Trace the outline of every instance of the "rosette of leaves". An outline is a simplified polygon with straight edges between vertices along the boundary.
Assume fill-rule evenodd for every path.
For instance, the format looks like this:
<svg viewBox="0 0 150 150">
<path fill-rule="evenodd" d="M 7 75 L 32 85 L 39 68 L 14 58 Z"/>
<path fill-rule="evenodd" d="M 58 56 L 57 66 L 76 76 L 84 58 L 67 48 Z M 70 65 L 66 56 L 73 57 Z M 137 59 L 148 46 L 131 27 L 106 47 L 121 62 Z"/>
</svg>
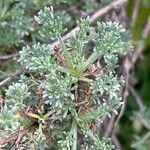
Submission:
<svg viewBox="0 0 150 150">
<path fill-rule="evenodd" d="M 103 149 L 110 150 L 114 148 L 109 139 L 101 137 L 97 134 L 92 133 L 92 129 L 97 121 L 102 121 L 103 116 L 107 116 L 111 117 L 111 112 L 117 113 L 117 110 L 121 104 L 121 99 L 118 95 L 123 80 L 122 77 L 117 76 L 115 72 L 115 67 L 117 67 L 117 61 L 119 56 L 127 53 L 128 50 L 131 49 L 131 43 L 127 39 L 125 29 L 119 24 L 115 22 L 104 22 L 100 23 L 98 22 L 94 32 L 91 30 L 88 19 L 81 19 L 76 23 L 79 27 L 79 31 L 74 34 L 70 39 L 64 42 L 62 36 L 65 30 L 59 17 L 54 16 L 52 8 L 46 8 L 39 12 L 35 18 L 41 26 L 41 31 L 39 32 L 44 38 L 57 39 L 60 43 L 60 47 L 56 50 L 51 49 L 51 47 L 37 43 L 33 45 L 24 47 L 20 53 L 21 56 L 19 60 L 31 73 L 32 81 L 28 82 L 26 77 L 25 83 L 23 84 L 24 80 L 22 80 L 22 86 L 26 83 L 28 89 L 17 93 L 14 92 L 14 99 L 9 98 L 10 93 L 17 88 L 13 85 L 8 89 L 6 94 L 8 98 L 8 106 L 12 112 L 14 109 L 9 107 L 10 102 L 17 103 L 25 104 L 25 100 L 26 99 L 18 99 L 26 92 L 31 93 L 30 97 L 30 101 L 36 101 L 36 104 L 32 105 L 27 104 L 28 105 L 28 109 L 24 107 L 21 117 L 25 119 L 29 118 L 31 125 L 36 124 L 35 128 L 32 133 L 34 140 L 38 134 L 39 144 L 43 140 L 50 141 L 51 144 L 56 144 L 56 149 L 67 150 L 71 149 L 74 150 L 81 149 L 81 147 L 85 147 L 85 149 Z M 91 44 L 90 48 L 91 54 L 87 54 L 87 47 Z"/>
</svg>

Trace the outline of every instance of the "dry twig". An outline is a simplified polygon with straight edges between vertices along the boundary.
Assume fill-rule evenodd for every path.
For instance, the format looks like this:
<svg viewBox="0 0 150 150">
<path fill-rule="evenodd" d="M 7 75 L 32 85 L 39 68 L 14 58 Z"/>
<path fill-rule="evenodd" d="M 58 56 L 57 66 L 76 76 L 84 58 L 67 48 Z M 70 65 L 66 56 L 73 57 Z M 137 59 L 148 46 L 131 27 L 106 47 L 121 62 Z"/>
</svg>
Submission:
<svg viewBox="0 0 150 150">
<path fill-rule="evenodd" d="M 138 15 L 138 12 L 141 0 L 135 0 L 135 2 L 133 10 L 131 22 L 131 26 L 134 26 L 135 23 Z"/>
<path fill-rule="evenodd" d="M 0 82 L 0 86 L 4 85 L 13 80 L 18 76 L 24 72 L 26 71 L 25 67 L 23 67 L 21 68 L 14 73 L 9 76 Z"/>
<path fill-rule="evenodd" d="M 140 109 L 144 107 L 143 101 L 142 100 L 140 96 L 136 91 L 130 84 L 128 87 L 128 88 L 130 92 L 134 98 L 139 108 Z"/>
<path fill-rule="evenodd" d="M 15 53 L 13 54 L 2 56 L 0 56 L 0 61 L 5 61 L 10 60 L 14 59 L 13 60 L 18 58 L 19 57 L 19 53 Z"/>
<path fill-rule="evenodd" d="M 18 137 L 22 138 L 24 136 L 28 133 L 32 131 L 35 131 L 33 130 L 37 127 L 34 125 L 30 125 L 32 126 L 27 127 L 29 128 L 23 129 L 13 134 L 8 137 L 0 137 L 0 148 L 1 150 L 2 146 L 10 142 L 14 141 L 18 139 Z"/>
</svg>

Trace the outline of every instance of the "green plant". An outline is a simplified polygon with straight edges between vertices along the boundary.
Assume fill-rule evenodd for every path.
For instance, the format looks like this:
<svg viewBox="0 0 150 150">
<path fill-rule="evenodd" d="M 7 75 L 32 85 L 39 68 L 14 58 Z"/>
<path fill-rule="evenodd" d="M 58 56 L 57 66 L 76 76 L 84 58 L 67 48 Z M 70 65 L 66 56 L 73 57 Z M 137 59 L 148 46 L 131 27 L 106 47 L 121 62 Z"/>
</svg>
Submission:
<svg viewBox="0 0 150 150">
<path fill-rule="evenodd" d="M 144 106 L 144 107 L 139 110 L 140 111 L 134 112 L 133 118 L 132 116 L 132 120 L 134 117 L 134 120 L 133 120 L 135 128 L 140 132 L 141 132 L 141 129 L 144 128 L 146 129 L 146 133 L 145 131 L 144 134 L 139 134 L 141 135 L 136 134 L 134 137 L 134 140 L 132 144 L 132 148 L 136 149 L 137 150 L 146 150 L 150 148 L 150 143 L 149 145 L 150 137 L 150 108 Z"/>
<path fill-rule="evenodd" d="M 57 40 L 60 42 L 60 48 L 54 50 L 49 46 L 39 43 L 29 46 L 24 47 L 20 53 L 19 61 L 31 72 L 29 76 L 21 76 L 20 80 L 9 87 L 6 91 L 6 105 L 1 116 L 5 117 L 9 113 L 13 114 L 12 119 L 16 120 L 13 125 L 12 120 L 7 120 L 7 126 L 4 126 L 5 119 L 0 120 L 2 132 L 2 135 L 8 135 L 18 130 L 29 126 L 34 127 L 31 131 L 31 133 L 26 135 L 22 140 L 26 142 L 26 147 L 29 147 L 28 143 L 34 143 L 39 148 L 40 143 L 46 143 L 50 145 L 54 144 L 56 149 L 66 150 L 73 149 L 71 150 L 81 149 L 110 150 L 115 148 L 112 144 L 109 138 L 100 137 L 100 135 L 92 133 L 92 129 L 97 122 L 101 121 L 104 116 L 111 116 L 111 112 L 117 113 L 117 109 L 122 105 L 121 98 L 117 95 L 123 83 L 123 77 L 119 77 L 115 72 L 115 68 L 117 67 L 118 57 L 127 53 L 131 48 L 131 43 L 128 39 L 125 29 L 118 22 L 98 22 L 96 27 L 94 29 L 90 27 L 88 19 L 81 19 L 76 22 L 80 29 L 75 35 L 65 42 L 63 41 L 62 36 L 67 30 L 64 27 L 60 17 L 56 17 L 53 12 L 53 8 L 45 7 L 43 11 L 42 9 L 35 18 L 41 27 L 39 32 L 42 38 L 50 41 Z M 87 54 L 89 50 L 91 54 Z"/>
<path fill-rule="evenodd" d="M 19 55 L 16 55 L 23 46 L 29 44 L 39 41 L 43 43 L 50 43 L 49 38 L 44 38 L 38 35 L 38 32 L 37 32 L 40 28 L 34 18 L 34 16 L 39 10 L 44 8 L 46 6 L 53 6 L 55 11 L 54 17 L 55 16 L 59 16 L 62 21 L 64 27 L 69 29 L 69 30 L 73 28 L 74 27 L 76 18 L 79 18 L 85 16 L 91 11 L 98 9 L 99 5 L 107 4 L 104 2 L 106 1 L 99 2 L 95 0 L 93 0 L 93 1 L 92 5 L 90 5 L 90 9 L 88 8 L 87 3 L 89 4 L 91 3 L 90 0 L 85 1 L 71 0 L 31 0 L 33 1 L 23 0 L 20 1 L 16 0 L 1 0 L 0 5 L 0 56 L 0 80 L 2 80 L 6 78 L 11 72 L 13 73 L 19 66 L 19 64 L 14 60 L 10 62 L 14 57 Z M 10 59 L 2 59 L 5 61 L 1 61 L 1 55 L 2 57 L 3 58 L 8 58 Z M 0 92 L 4 91 L 2 90 L 4 89 L 0 88 Z M 14 55 L 11 57 L 6 57 L 12 55 L 10 54 Z"/>
</svg>

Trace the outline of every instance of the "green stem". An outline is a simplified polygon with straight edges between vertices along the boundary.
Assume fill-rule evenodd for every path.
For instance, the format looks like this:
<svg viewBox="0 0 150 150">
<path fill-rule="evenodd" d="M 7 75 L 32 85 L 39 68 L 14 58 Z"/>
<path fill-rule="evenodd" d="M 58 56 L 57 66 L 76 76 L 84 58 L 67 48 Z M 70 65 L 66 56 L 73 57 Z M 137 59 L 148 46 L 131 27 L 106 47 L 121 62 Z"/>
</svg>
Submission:
<svg viewBox="0 0 150 150">
<path fill-rule="evenodd" d="M 150 130 L 141 140 L 139 143 L 143 143 L 144 141 L 150 137 Z"/>
<path fill-rule="evenodd" d="M 88 82 L 86 83 L 91 83 L 93 81 L 90 79 L 85 77 L 81 77 L 80 80 L 83 81 Z"/>
<path fill-rule="evenodd" d="M 42 117 L 45 119 L 48 118 L 48 117 L 58 110 L 58 108 L 56 109 L 54 109 L 50 111 Z"/>
<path fill-rule="evenodd" d="M 144 141 L 150 137 L 150 130 L 139 142 L 135 143 L 132 145 L 133 147 L 137 145 L 138 143 L 138 145 L 144 143 Z"/>
<path fill-rule="evenodd" d="M 82 56 L 83 52 L 83 42 L 81 41 L 79 41 L 79 52 Z"/>
<path fill-rule="evenodd" d="M 60 66 L 59 65 L 56 69 L 61 72 L 66 73 L 68 72 L 68 69 L 64 67 Z"/>
<path fill-rule="evenodd" d="M 73 133 L 73 141 L 72 150 L 77 150 L 77 127 L 76 120 L 74 118 L 72 125 L 71 130 Z"/>
<path fill-rule="evenodd" d="M 94 63 L 100 56 L 97 52 L 94 52 L 82 66 L 81 65 L 80 71 L 81 73 L 88 69 L 90 65 Z"/>
<path fill-rule="evenodd" d="M 90 138 L 95 142 L 97 142 L 97 139 L 90 130 L 87 132 L 87 133 Z"/>
<path fill-rule="evenodd" d="M 58 35 L 58 38 L 62 46 L 64 53 L 64 54 L 66 58 L 67 63 L 69 68 L 72 69 L 73 67 L 72 62 L 66 47 L 62 39 L 61 35 Z"/>
</svg>

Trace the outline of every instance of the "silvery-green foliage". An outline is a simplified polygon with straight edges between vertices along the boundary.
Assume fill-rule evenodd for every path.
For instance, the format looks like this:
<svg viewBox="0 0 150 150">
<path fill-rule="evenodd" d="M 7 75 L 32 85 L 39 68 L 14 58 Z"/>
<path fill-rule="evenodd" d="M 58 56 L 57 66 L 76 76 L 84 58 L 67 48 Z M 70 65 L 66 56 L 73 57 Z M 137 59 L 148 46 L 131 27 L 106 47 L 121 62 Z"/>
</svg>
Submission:
<svg viewBox="0 0 150 150">
<path fill-rule="evenodd" d="M 22 5 L 19 4 L 21 3 L 17 4 L 11 9 L 10 13 L 11 17 L 10 18 L 12 22 L 12 28 L 16 29 L 17 34 L 21 36 L 26 35 L 27 35 L 30 33 L 28 32 L 33 30 L 33 28 L 31 23 L 31 19 L 25 14 L 26 12 L 25 13 L 25 8 L 26 6 L 23 7 Z"/>
<path fill-rule="evenodd" d="M 117 114 L 117 109 L 121 106 L 122 102 L 121 104 L 121 98 L 119 98 L 116 96 L 115 96 L 111 99 L 106 99 L 108 100 L 103 99 L 104 102 L 100 104 L 99 105 L 97 108 L 93 109 L 88 113 L 83 116 L 83 119 L 86 120 L 90 120 L 101 121 L 103 116 L 109 115 L 107 116 L 111 118 L 111 114 L 109 113 L 113 112 Z"/>
<path fill-rule="evenodd" d="M 83 134 L 84 134 L 84 142 L 82 146 L 82 149 L 89 150 L 93 149 L 96 150 L 114 150 L 115 148 L 115 146 L 111 143 L 111 139 L 110 138 L 106 138 L 104 137 L 100 138 L 96 133 L 95 135 L 90 131 L 92 130 L 88 129 L 83 121 L 79 121 L 79 125 Z"/>
<path fill-rule="evenodd" d="M 28 10 L 27 6 L 22 2 L 24 1 L 19 2 L 18 0 L 17 4 L 15 0 L 10 1 L 2 0 L 1 0 L 0 7 L 0 36 L 1 34 L 0 41 L 0 45 L 6 46 L 17 45 L 22 42 L 24 41 L 23 38 L 24 36 L 29 34 L 32 30 L 33 32 L 33 27 L 31 21 L 31 15 L 30 17 L 26 14 L 28 14 Z M 27 10 L 26 12 L 24 11 Z M 13 3 L 13 7 L 12 5 Z"/>
<path fill-rule="evenodd" d="M 69 39 L 67 43 L 68 49 L 68 50 L 72 50 L 74 49 L 83 55 L 84 54 L 80 52 L 84 52 L 79 50 L 82 50 L 84 45 L 89 41 L 89 34 L 88 36 L 89 28 L 89 20 L 88 18 L 86 19 L 81 19 L 77 21 L 77 24 L 80 30 L 76 33 L 75 34 L 74 36 Z"/>
<path fill-rule="evenodd" d="M 92 149 L 103 150 L 111 150 L 115 148 L 109 143 L 109 139 L 101 139 L 98 135 L 94 135 L 86 123 L 94 121 L 95 122 L 101 121 L 104 116 L 112 117 L 110 113 L 115 112 L 117 115 L 117 110 L 121 104 L 121 98 L 117 95 L 123 83 L 122 77 L 118 77 L 115 72 L 119 55 L 125 54 L 131 47 L 131 43 L 127 41 L 124 35 L 125 30 L 121 25 L 115 22 L 107 22 L 97 23 L 96 32 L 92 32 L 90 27 L 88 19 L 82 19 L 76 22 L 80 30 L 71 38 L 66 43 L 62 40 L 61 36 L 64 30 L 62 22 L 59 17 L 55 17 L 53 10 L 47 7 L 45 9 L 40 11 L 37 17 L 35 17 L 37 22 L 41 25 L 41 35 L 50 41 L 54 39 L 59 39 L 61 45 L 62 55 L 58 58 L 63 60 L 63 66 L 62 62 L 57 63 L 58 55 L 56 56 L 57 51 L 53 53 L 53 50 L 48 49 L 48 47 L 39 43 L 29 46 L 24 47 L 20 53 L 20 57 L 19 61 L 28 69 L 32 72 L 37 73 L 34 78 L 32 74 L 30 78 L 21 77 L 21 83 L 17 83 L 10 86 L 6 93 L 8 100 L 8 107 L 13 105 L 23 107 L 25 106 L 24 100 L 30 95 L 30 101 L 40 102 L 34 106 L 36 110 L 30 114 L 30 119 L 40 127 L 33 133 L 33 137 L 41 142 L 46 137 L 44 131 L 48 131 L 52 132 L 49 136 L 53 137 L 54 143 L 57 143 L 58 148 L 65 150 L 71 149 L 76 150 L 79 138 L 78 136 L 79 132 L 83 138 L 83 143 L 89 141 L 90 143 L 87 148 L 88 150 Z M 92 43 L 90 56 L 86 56 L 86 47 L 90 42 Z M 104 68 L 101 73 L 99 66 L 93 66 L 95 62 L 99 62 L 100 66 Z M 91 104 L 87 110 L 87 108 L 84 102 Z M 96 70 L 93 72 L 89 69 L 91 68 Z M 103 59 L 104 63 L 101 63 L 101 59 Z M 91 93 L 86 95 L 85 93 Z M 82 114 L 80 110 L 83 110 Z"/>
<path fill-rule="evenodd" d="M 95 82 L 94 80 L 91 84 L 91 89 L 93 89 L 92 91 L 93 95 L 97 95 L 99 97 L 104 94 L 111 98 L 112 100 L 112 98 L 117 96 L 117 91 L 119 91 L 121 87 L 121 82 L 122 84 L 123 80 L 122 78 L 118 79 L 117 75 L 115 74 L 111 71 L 110 72 L 100 75 L 98 75 L 95 80 Z"/>
<path fill-rule="evenodd" d="M 72 74 L 74 75 L 78 72 L 77 69 L 84 61 L 85 60 L 84 55 L 84 49 L 86 44 L 90 39 L 88 34 L 87 34 L 89 30 L 89 22 L 88 18 L 86 19 L 79 19 L 81 20 L 77 21 L 77 24 L 80 30 L 76 33 L 75 34 L 75 35 L 68 40 L 67 45 L 67 49 L 69 52 L 67 53 L 69 53 L 72 64 L 73 71 Z"/>
<path fill-rule="evenodd" d="M 17 33 L 16 35 L 16 31 L 13 30 L 15 29 L 10 28 L 10 26 L 6 23 L 2 24 L 0 26 L 0 36 L 1 34 L 0 41 L 0 45 L 7 45 L 8 46 L 19 43 L 20 42 L 20 38 Z"/>
<path fill-rule="evenodd" d="M 103 4 L 107 4 L 111 2 L 113 0 L 101 0 L 102 5 Z"/>
<path fill-rule="evenodd" d="M 23 47 L 22 51 L 20 51 L 21 58 L 20 56 L 19 61 L 26 66 L 29 70 L 36 71 L 41 71 L 41 73 L 45 71 L 49 71 L 49 72 L 53 71 L 56 66 L 55 60 L 54 59 L 52 55 L 52 53 L 47 46 L 43 45 L 39 44 L 41 43 L 36 43 L 38 44 L 35 44 L 30 47 L 29 46 Z"/>
<path fill-rule="evenodd" d="M 65 31 L 63 28 L 62 23 L 63 25 L 62 21 L 59 16 L 55 17 L 53 11 L 53 7 L 51 7 L 51 10 L 49 7 L 45 7 L 44 10 L 40 10 L 38 14 L 39 15 L 35 17 L 35 19 L 38 23 L 42 25 L 40 33 L 41 36 L 46 39 L 51 41 L 52 40 L 56 39 L 56 37 L 57 39 L 60 34 L 61 36 L 61 33 Z"/>
<path fill-rule="evenodd" d="M 118 57 L 117 54 L 107 53 L 109 54 L 105 54 L 104 56 L 104 60 L 106 64 L 106 66 L 108 70 L 112 70 L 116 68 L 117 66 L 118 61 Z"/>
<path fill-rule="evenodd" d="M 95 37 L 93 41 L 94 42 L 96 46 L 95 51 L 99 54 L 105 54 L 109 53 L 114 54 L 126 54 L 127 50 L 129 50 L 131 47 L 131 43 L 129 41 L 125 41 L 124 35 L 126 31 L 123 27 L 123 26 L 118 23 L 119 22 L 114 22 L 108 21 L 110 22 L 105 22 L 99 23 L 98 21 L 97 25 L 98 29 L 97 27 L 98 32 L 95 36 L 94 34 Z"/>
<path fill-rule="evenodd" d="M 85 6 L 84 4 L 83 8 L 85 12 L 90 12 L 99 8 L 100 4 L 100 2 L 95 0 L 86 0 L 85 2 Z"/>
<path fill-rule="evenodd" d="M 46 99 L 45 103 L 48 104 L 52 105 L 52 107 L 56 107 L 63 108 L 64 106 L 65 101 L 67 101 L 71 100 L 71 86 L 73 82 L 71 77 L 70 76 L 70 75 L 65 76 L 65 77 L 60 74 L 61 73 L 55 72 L 57 73 L 54 73 L 49 76 L 47 76 L 47 79 L 41 83 L 42 88 L 44 89 L 43 93 L 43 97 Z"/>
<path fill-rule="evenodd" d="M 143 135 L 141 136 L 142 135 L 138 136 L 139 135 L 134 136 L 134 140 L 131 146 L 134 150 L 148 150 L 150 146 L 150 141 L 149 143 L 150 137 L 150 132 L 149 130 L 148 134 Z"/>
<path fill-rule="evenodd" d="M 71 145 L 72 147 L 73 141 L 74 141 L 72 132 L 63 132 L 63 136 L 66 137 L 62 140 L 60 140 L 57 142 L 59 146 L 59 150 L 66 150 L 70 149 Z"/>
<path fill-rule="evenodd" d="M 18 128 L 19 130 L 20 125 L 18 121 L 18 119 L 16 115 L 10 110 L 9 110 L 6 106 L 0 114 L 0 137 L 11 134 L 12 133 L 16 131 L 17 131 Z"/>
<path fill-rule="evenodd" d="M 6 91 L 6 93 L 7 97 L 5 97 L 9 100 L 7 100 L 8 106 L 9 107 L 12 109 L 18 108 L 16 109 L 22 109 L 25 105 L 25 100 L 30 96 L 30 92 L 28 92 L 28 88 L 27 84 L 23 83 L 13 83 L 13 84 L 9 86 L 9 87 Z"/>
<path fill-rule="evenodd" d="M 88 36 L 89 26 L 89 18 L 85 18 L 87 19 L 81 19 L 78 21 L 77 22 L 78 27 L 80 28 L 79 32 L 75 35 L 76 39 L 81 40 L 82 41 L 87 40 Z"/>
<path fill-rule="evenodd" d="M 40 124 L 38 128 L 38 130 L 37 128 L 35 132 L 34 133 L 34 138 L 35 142 L 42 141 L 46 139 L 45 135 L 43 133 L 42 129 L 42 125 Z"/>
<path fill-rule="evenodd" d="M 111 139 L 103 137 L 104 138 L 100 139 L 97 137 L 98 141 L 93 144 L 89 144 L 90 142 L 85 143 L 83 146 L 84 146 L 84 150 L 93 150 L 91 149 L 98 150 L 115 150 L 115 146 L 113 144 L 112 146 Z"/>
<path fill-rule="evenodd" d="M 139 122 L 139 119 L 141 123 L 148 129 L 150 129 L 150 108 L 145 106 L 144 107 L 139 110 L 140 111 L 134 112 L 133 116 L 134 120 L 138 120 Z"/>
</svg>

